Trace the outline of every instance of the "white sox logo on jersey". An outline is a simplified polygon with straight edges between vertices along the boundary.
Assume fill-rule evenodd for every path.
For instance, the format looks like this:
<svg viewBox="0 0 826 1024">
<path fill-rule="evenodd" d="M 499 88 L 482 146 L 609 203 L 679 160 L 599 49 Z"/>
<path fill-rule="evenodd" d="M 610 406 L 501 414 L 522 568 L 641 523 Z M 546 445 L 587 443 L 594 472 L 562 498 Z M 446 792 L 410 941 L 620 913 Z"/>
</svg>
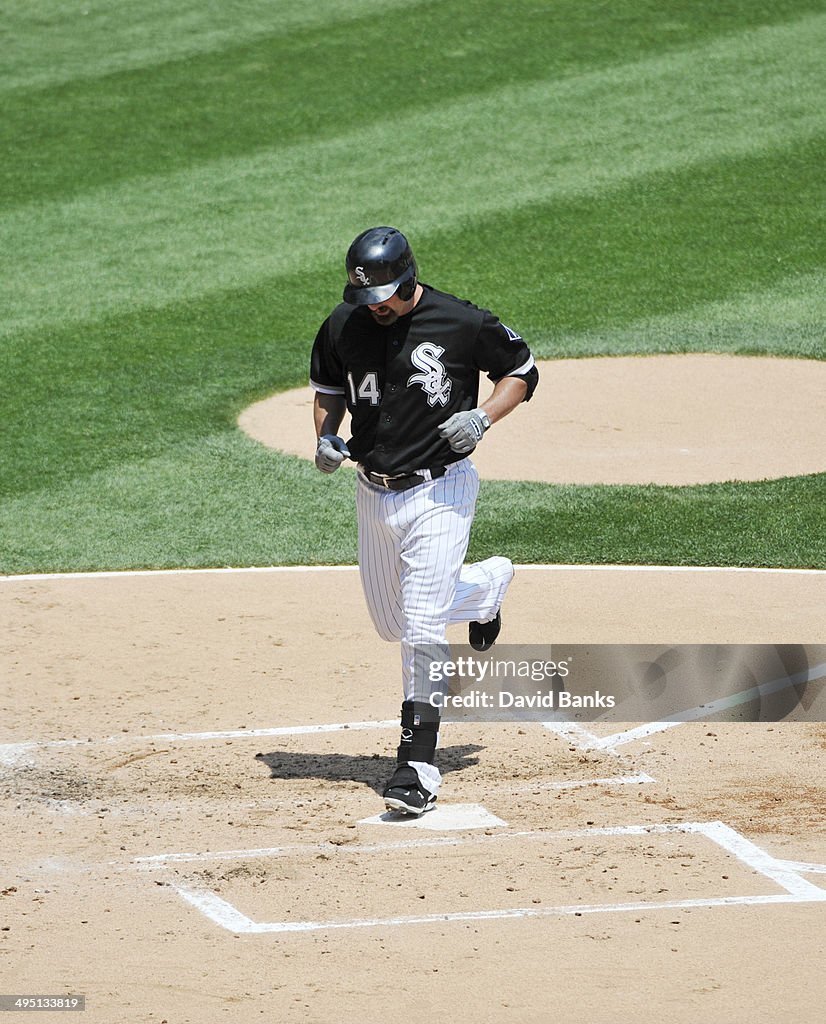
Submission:
<svg viewBox="0 0 826 1024">
<path fill-rule="evenodd" d="M 433 343 L 422 343 L 411 353 L 411 362 L 423 372 L 411 375 L 407 382 L 408 386 L 412 384 L 420 384 L 427 397 L 428 404 L 433 408 L 437 404 L 444 406 L 448 404 L 452 385 L 451 379 L 447 376 L 445 367 L 439 358 L 444 353 L 444 348 Z"/>
</svg>

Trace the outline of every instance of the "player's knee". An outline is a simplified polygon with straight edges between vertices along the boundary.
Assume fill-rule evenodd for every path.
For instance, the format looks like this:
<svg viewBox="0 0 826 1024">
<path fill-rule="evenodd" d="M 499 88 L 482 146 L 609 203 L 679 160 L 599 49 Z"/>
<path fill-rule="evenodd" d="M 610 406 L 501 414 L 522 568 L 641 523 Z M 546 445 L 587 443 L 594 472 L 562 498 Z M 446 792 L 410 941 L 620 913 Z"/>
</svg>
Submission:
<svg viewBox="0 0 826 1024">
<path fill-rule="evenodd" d="M 391 622 L 381 622 L 374 620 L 374 625 L 379 636 L 382 640 L 390 642 L 399 642 L 402 637 L 402 628 L 395 623 Z"/>
<path fill-rule="evenodd" d="M 420 624 L 416 629 L 408 627 L 405 638 L 412 646 L 426 646 L 441 645 L 445 643 L 447 622 L 443 618 L 432 623 Z"/>
</svg>

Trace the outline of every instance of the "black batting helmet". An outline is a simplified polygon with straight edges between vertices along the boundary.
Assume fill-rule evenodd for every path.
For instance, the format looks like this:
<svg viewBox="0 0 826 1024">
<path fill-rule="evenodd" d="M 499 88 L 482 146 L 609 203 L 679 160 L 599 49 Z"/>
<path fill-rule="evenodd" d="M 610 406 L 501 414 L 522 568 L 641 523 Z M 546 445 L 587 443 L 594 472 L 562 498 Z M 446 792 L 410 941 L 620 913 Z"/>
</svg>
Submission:
<svg viewBox="0 0 826 1024">
<path fill-rule="evenodd" d="M 402 300 L 412 298 L 417 280 L 417 266 L 410 246 L 405 236 L 395 228 L 385 226 L 368 229 L 356 237 L 347 252 L 346 265 L 349 281 L 344 290 L 344 301 L 354 305 L 364 305 L 381 303 L 397 292 Z"/>
</svg>

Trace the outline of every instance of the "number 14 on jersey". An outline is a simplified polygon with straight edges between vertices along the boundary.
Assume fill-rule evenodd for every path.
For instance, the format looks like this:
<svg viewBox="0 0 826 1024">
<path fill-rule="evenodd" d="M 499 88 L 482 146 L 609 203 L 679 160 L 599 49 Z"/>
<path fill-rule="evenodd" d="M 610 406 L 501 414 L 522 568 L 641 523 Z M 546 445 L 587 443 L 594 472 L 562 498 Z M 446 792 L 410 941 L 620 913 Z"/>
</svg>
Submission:
<svg viewBox="0 0 826 1024">
<path fill-rule="evenodd" d="M 357 388 L 355 385 L 352 373 L 351 371 L 347 373 L 347 379 L 350 392 L 351 402 L 354 406 L 359 399 L 369 401 L 371 405 L 376 406 L 380 404 L 381 398 L 381 394 L 378 382 L 378 377 L 375 371 L 366 372 Z"/>
</svg>

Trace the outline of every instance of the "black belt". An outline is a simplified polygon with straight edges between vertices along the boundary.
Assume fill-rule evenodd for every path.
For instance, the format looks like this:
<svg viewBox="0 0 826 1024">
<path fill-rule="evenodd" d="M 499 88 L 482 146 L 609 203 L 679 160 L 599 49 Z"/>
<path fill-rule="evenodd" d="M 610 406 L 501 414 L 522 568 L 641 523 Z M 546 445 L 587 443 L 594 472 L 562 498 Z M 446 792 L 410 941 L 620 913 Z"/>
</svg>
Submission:
<svg viewBox="0 0 826 1024">
<path fill-rule="evenodd" d="M 360 467 L 363 475 L 369 482 L 377 486 L 393 491 L 403 491 L 419 485 L 426 482 L 428 478 L 421 473 L 415 473 L 395 476 L 370 472 L 363 467 Z M 438 466 L 429 469 L 429 479 L 437 479 L 445 475 L 446 467 Z"/>
</svg>

